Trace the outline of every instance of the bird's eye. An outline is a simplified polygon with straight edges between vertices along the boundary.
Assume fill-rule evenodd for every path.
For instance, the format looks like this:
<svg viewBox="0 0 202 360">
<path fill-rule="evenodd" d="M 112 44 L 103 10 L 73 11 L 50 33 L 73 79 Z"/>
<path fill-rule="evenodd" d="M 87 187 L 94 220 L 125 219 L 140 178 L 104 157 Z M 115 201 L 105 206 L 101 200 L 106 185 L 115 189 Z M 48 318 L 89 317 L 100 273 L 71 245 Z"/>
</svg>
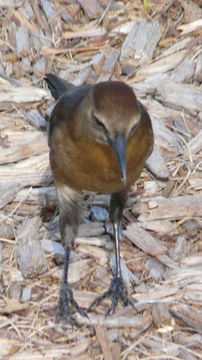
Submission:
<svg viewBox="0 0 202 360">
<path fill-rule="evenodd" d="M 101 123 L 103 122 L 99 120 L 95 114 L 92 115 L 93 119 L 93 120 L 95 124 L 96 128 L 98 128 L 98 129 L 103 131 L 105 134 L 107 131 L 107 130 L 103 123 Z"/>
</svg>

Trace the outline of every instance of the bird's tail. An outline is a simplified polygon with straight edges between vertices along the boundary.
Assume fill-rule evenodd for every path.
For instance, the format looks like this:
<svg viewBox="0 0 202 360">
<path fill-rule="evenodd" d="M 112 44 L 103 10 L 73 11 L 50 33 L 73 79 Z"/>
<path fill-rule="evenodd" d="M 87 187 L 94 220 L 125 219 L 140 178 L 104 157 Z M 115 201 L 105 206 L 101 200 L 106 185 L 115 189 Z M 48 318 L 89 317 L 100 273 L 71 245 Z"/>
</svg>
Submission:
<svg viewBox="0 0 202 360">
<path fill-rule="evenodd" d="M 65 92 L 73 90 L 75 87 L 74 85 L 66 82 L 66 81 L 55 75 L 50 73 L 47 73 L 44 78 L 47 84 L 52 96 L 57 100 L 60 96 L 64 94 Z"/>
</svg>

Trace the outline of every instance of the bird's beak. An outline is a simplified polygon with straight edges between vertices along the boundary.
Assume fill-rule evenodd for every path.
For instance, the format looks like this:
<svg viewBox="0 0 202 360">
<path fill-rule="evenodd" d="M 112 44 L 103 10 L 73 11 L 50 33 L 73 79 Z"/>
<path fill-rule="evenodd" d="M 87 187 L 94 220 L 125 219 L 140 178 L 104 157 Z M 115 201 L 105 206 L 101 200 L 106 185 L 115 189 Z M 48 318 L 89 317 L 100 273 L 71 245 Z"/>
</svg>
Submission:
<svg viewBox="0 0 202 360">
<path fill-rule="evenodd" d="M 110 140 L 110 144 L 116 155 L 117 156 L 121 171 L 122 177 L 122 179 L 121 179 L 124 184 L 126 184 L 127 177 L 126 162 L 126 143 L 125 136 L 122 134 L 118 134 L 114 140 Z"/>
</svg>

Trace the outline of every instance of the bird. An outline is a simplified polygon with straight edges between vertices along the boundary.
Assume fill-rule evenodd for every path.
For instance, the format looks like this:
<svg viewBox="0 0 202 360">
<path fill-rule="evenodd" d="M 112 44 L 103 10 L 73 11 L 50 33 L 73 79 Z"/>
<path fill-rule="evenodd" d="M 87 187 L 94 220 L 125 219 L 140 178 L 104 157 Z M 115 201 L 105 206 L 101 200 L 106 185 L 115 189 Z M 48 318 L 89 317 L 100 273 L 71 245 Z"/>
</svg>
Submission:
<svg viewBox="0 0 202 360">
<path fill-rule="evenodd" d="M 121 81 L 104 81 L 89 85 L 76 86 L 51 73 L 47 73 L 44 78 L 52 95 L 56 101 L 49 120 L 48 142 L 50 150 L 50 165 L 57 194 L 59 209 L 59 221 L 61 240 L 65 250 L 64 268 L 56 314 L 71 323 L 73 322 L 73 312 L 77 311 L 83 316 L 87 316 L 86 312 L 75 301 L 72 290 L 68 282 L 68 274 L 70 251 L 74 246 L 80 220 L 80 208 L 83 192 L 88 191 L 93 192 L 110 193 L 109 217 L 113 225 L 115 244 L 115 255 L 116 269 L 108 290 L 97 297 L 89 307 L 91 311 L 96 307 L 106 298 L 110 298 L 111 302 L 106 315 L 113 314 L 119 301 L 125 306 L 130 305 L 134 306 L 128 294 L 122 278 L 120 259 L 120 241 L 122 229 L 122 217 L 129 189 L 139 177 L 147 159 L 152 152 L 154 138 L 150 116 L 145 108 L 137 98 L 132 88 L 127 84 Z"/>
</svg>

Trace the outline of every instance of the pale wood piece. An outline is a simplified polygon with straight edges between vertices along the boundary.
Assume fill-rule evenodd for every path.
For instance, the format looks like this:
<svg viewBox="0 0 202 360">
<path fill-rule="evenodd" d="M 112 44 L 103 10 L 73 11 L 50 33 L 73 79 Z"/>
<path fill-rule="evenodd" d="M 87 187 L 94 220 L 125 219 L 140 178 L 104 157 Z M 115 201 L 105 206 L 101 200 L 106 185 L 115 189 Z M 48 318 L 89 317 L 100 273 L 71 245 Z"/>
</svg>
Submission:
<svg viewBox="0 0 202 360">
<path fill-rule="evenodd" d="M 78 314 L 75 314 L 76 321 L 77 321 L 79 325 L 98 325 L 105 326 L 111 328 L 128 328 L 130 327 L 134 329 L 140 334 L 146 330 L 151 324 L 152 319 L 151 315 L 147 313 L 142 315 L 135 315 L 137 316 L 131 315 L 130 317 L 118 316 L 120 317 L 110 316 L 106 317 L 105 315 L 94 315 L 88 314 L 88 318 L 84 317 L 83 317 L 77 313 Z"/>
<path fill-rule="evenodd" d="M 176 356 L 178 356 L 180 348 L 182 347 L 177 344 L 174 344 L 174 343 L 163 338 L 151 336 L 150 337 L 149 335 L 144 338 L 142 338 L 141 345 L 145 347 L 146 348 L 148 352 L 156 353 L 156 352 L 161 354 L 161 360 L 165 358 L 166 357 L 167 359 L 165 360 L 172 359 L 180 359 Z"/>
<path fill-rule="evenodd" d="M 138 225 L 134 223 L 130 225 L 129 225 L 126 230 L 123 231 L 123 234 L 138 247 L 146 253 L 150 254 L 151 256 L 155 256 L 160 262 L 164 264 L 168 267 L 172 269 L 173 269 L 177 268 L 177 264 L 168 257 L 165 253 L 167 249 L 162 243 L 152 236 Z"/>
<path fill-rule="evenodd" d="M 154 200 L 149 202 L 149 220 L 168 219 L 179 219 L 185 217 L 191 217 L 202 216 L 202 195 L 199 194 L 191 196 L 187 195 L 175 198 L 166 199 L 166 198 L 159 197 Z"/>
<path fill-rule="evenodd" d="M 186 37 L 182 39 L 181 39 L 163 51 L 159 58 L 161 58 L 168 55 L 176 53 L 176 54 L 180 52 L 182 50 L 187 49 L 194 39 L 194 37 L 193 37 L 189 36 L 191 37 Z"/>
<path fill-rule="evenodd" d="M 7 183 L 9 184 L 5 183 L 0 185 L 0 198 L 1 200 L 0 205 L 0 209 L 2 208 L 14 199 L 19 190 L 21 190 L 23 186 L 20 182 L 12 181 L 14 182 Z"/>
<path fill-rule="evenodd" d="M 166 267 L 159 261 L 156 258 L 152 257 L 145 261 L 145 265 L 144 263 L 145 268 L 148 272 L 151 278 L 155 279 L 156 282 L 164 280 L 163 279 L 166 271 Z"/>
<path fill-rule="evenodd" d="M 132 243 L 138 247 L 146 253 L 150 254 L 152 256 L 157 256 L 162 255 L 166 253 L 167 249 L 162 243 L 152 236 L 138 225 L 134 223 L 132 224 L 127 226 L 127 230 L 123 230 L 124 237 L 125 235 Z"/>
<path fill-rule="evenodd" d="M 63 247 L 61 243 L 55 241 L 44 239 L 43 240 L 42 238 L 41 243 L 42 248 L 45 252 L 54 254 L 65 255 L 64 247 Z"/>
<path fill-rule="evenodd" d="M 79 237 L 86 237 L 97 236 L 101 235 L 105 233 L 104 225 L 102 223 L 96 222 L 98 223 L 92 222 L 94 223 L 84 224 L 80 224 L 78 234 Z"/>
<path fill-rule="evenodd" d="M 91 258 L 95 258 L 97 263 L 101 265 L 101 266 L 105 266 L 108 262 L 109 258 L 109 253 L 107 250 L 100 247 L 90 245 L 86 244 L 84 246 L 84 244 L 78 246 L 77 251 L 87 256 L 89 256 L 89 253 Z"/>
<path fill-rule="evenodd" d="M 176 304 L 171 307 L 171 312 L 177 317 L 184 321 L 185 323 L 186 324 L 192 328 L 200 334 L 202 334 L 202 315 L 201 311 L 194 307 L 184 304 Z"/>
<path fill-rule="evenodd" d="M 8 102 L 21 103 L 34 102 L 41 101 L 46 99 L 50 99 L 50 95 L 49 92 L 40 88 L 24 86 L 17 86 L 7 80 L 6 80 L 1 77 L 0 78 L 0 104 L 3 103 Z"/>
<path fill-rule="evenodd" d="M 79 244 L 83 244 L 85 243 L 90 245 L 95 244 L 96 246 L 100 246 L 105 245 L 105 247 L 109 247 L 107 245 L 109 242 L 106 240 L 96 238 L 101 235 L 105 234 L 105 228 L 103 224 L 101 223 L 90 223 L 88 224 L 80 224 L 78 231 L 78 236 L 76 239 L 76 243 Z M 59 219 L 57 219 L 58 221 L 55 221 L 54 226 L 49 232 L 47 235 L 47 238 L 53 240 L 60 240 L 59 224 Z M 111 240 L 109 244 L 112 244 Z"/>
<path fill-rule="evenodd" d="M 90 67 L 86 67 L 80 71 L 79 71 L 77 75 L 72 82 L 75 86 L 80 86 L 84 84 L 82 83 L 85 83 L 89 76 L 91 72 L 91 67 L 89 66 Z"/>
<path fill-rule="evenodd" d="M 171 321 L 172 317 L 168 309 L 168 307 L 166 304 L 162 303 L 157 303 L 152 306 L 152 311 L 153 321 L 156 328 L 161 328 L 167 325 L 171 325 Z"/>
<path fill-rule="evenodd" d="M 0 191 L 0 195 L 1 199 L 0 208 L 4 206 L 15 198 L 18 191 L 24 187 L 31 186 L 42 186 L 50 184 L 52 180 L 52 176 L 49 165 L 49 158 L 48 153 L 44 153 L 46 154 L 39 155 L 35 157 L 24 160 L 13 165 L 8 165 L 2 166 L 2 170 L 0 173 L 0 184 L 1 182 Z M 27 189 L 27 194 L 29 194 L 29 189 Z M 26 199 L 26 193 L 25 196 Z"/>
<path fill-rule="evenodd" d="M 57 197 L 56 193 L 55 186 L 51 186 L 47 187 L 46 186 L 42 187 L 39 187 L 30 189 L 29 193 L 27 189 L 23 189 L 17 192 L 16 196 L 14 199 L 15 202 L 18 202 L 22 201 L 25 203 L 38 205 L 40 207 L 44 207 L 57 204 Z"/>
<path fill-rule="evenodd" d="M 172 106 L 178 109 L 183 109 L 189 113 L 193 115 L 197 115 L 197 111 L 198 112 L 202 111 L 202 95 L 201 88 L 193 85 L 185 84 L 177 84 L 168 79 L 164 81 L 160 81 L 156 89 L 156 93 L 155 98 L 159 101 L 166 105 Z"/>
<path fill-rule="evenodd" d="M 104 64 L 102 68 L 101 73 L 97 80 L 97 82 L 106 81 L 110 79 L 113 73 L 113 71 L 119 56 L 119 51 L 115 49 L 111 48 L 105 53 L 105 57 Z"/>
<path fill-rule="evenodd" d="M 101 15 L 101 9 L 97 0 L 78 0 L 78 1 L 85 13 L 89 19 L 94 19 Z"/>
<path fill-rule="evenodd" d="M 23 24 L 18 28 L 18 29 L 16 33 L 16 46 L 17 54 L 20 55 L 25 54 L 23 55 L 28 54 L 30 47 L 29 35 L 27 27 Z"/>
<path fill-rule="evenodd" d="M 202 54 L 199 54 L 198 58 L 197 59 L 195 73 L 194 77 L 196 81 L 201 82 L 202 82 Z"/>
<path fill-rule="evenodd" d="M 98 27 L 96 28 L 88 29 L 84 30 L 71 32 L 69 31 L 64 32 L 62 36 L 66 39 L 70 39 L 81 38 L 95 37 L 104 36 L 106 34 L 106 30 L 102 27 Z"/>
<path fill-rule="evenodd" d="M 103 53 L 99 53 L 95 55 L 92 60 L 92 65 L 97 75 L 99 75 L 101 71 L 104 61 L 104 55 Z"/>
<path fill-rule="evenodd" d="M 170 232 L 173 228 L 173 225 L 171 221 L 167 220 L 149 220 L 147 214 L 143 214 L 138 217 L 138 221 L 142 222 L 141 223 L 141 227 L 142 227 L 147 230 L 151 230 L 156 232 L 159 233 L 166 233 Z M 134 205 L 134 213 L 136 208 Z M 138 211 L 137 209 L 136 212 Z"/>
<path fill-rule="evenodd" d="M 25 220 L 23 224 L 18 231 L 17 236 L 17 261 L 20 269 L 24 277 L 29 278 L 33 278 L 47 271 L 48 268 L 45 259 L 44 253 L 41 247 L 40 240 L 39 242 L 38 235 L 39 229 L 41 226 L 41 219 L 37 217 Z"/>
<path fill-rule="evenodd" d="M 73 284 L 84 278 L 90 273 L 92 261 L 91 259 L 83 259 L 85 260 L 80 260 L 73 262 L 70 263 L 68 273 L 68 282 L 71 284 Z M 51 276 L 52 274 L 53 278 L 61 280 L 63 272 L 63 268 L 59 268 L 57 267 L 51 271 Z"/>
<path fill-rule="evenodd" d="M 44 119 L 43 117 L 37 109 L 32 109 L 27 112 L 27 118 L 29 122 L 32 126 L 38 130 L 39 129 L 43 130 L 47 128 L 47 123 Z"/>
<path fill-rule="evenodd" d="M 113 249 L 114 247 L 114 242 L 109 239 L 107 235 L 100 237 L 89 236 L 91 237 L 80 237 L 82 236 L 76 237 L 75 242 L 76 245 L 89 245 L 93 246 L 104 247 L 108 249 Z"/>
<path fill-rule="evenodd" d="M 158 81 L 166 77 L 167 77 L 167 72 L 175 68 L 183 59 L 185 55 L 185 50 L 181 50 L 181 51 L 174 53 L 169 54 L 164 57 L 161 57 L 154 62 L 148 65 L 147 62 L 145 65 L 141 66 L 139 70 L 138 69 L 135 75 L 135 83 L 137 83 L 146 79 L 152 81 L 152 78 Z"/>
<path fill-rule="evenodd" d="M 150 22 L 142 21 L 135 22 L 131 30 L 127 36 L 122 46 L 120 59 L 121 63 L 125 62 L 131 65 L 137 64 L 137 63 L 141 64 L 147 61 L 152 59 L 153 55 L 155 49 L 157 44 L 161 37 L 161 31 L 160 26 L 158 21 Z"/>
<path fill-rule="evenodd" d="M 32 186 L 36 185 L 41 186 L 49 184 L 52 180 L 52 176 L 51 171 L 49 165 L 49 154 L 45 153 L 32 158 L 27 159 L 19 162 L 13 165 L 7 165 L 3 167 L 3 171 L 0 172 L 0 183 L 3 185 L 8 185 L 8 183 L 20 183 L 24 186 Z"/>
<path fill-rule="evenodd" d="M 95 330 L 97 339 L 100 344 L 104 356 L 104 360 L 113 360 L 112 354 L 110 349 L 111 345 L 109 341 L 108 334 L 107 336 L 107 331 L 105 326 L 97 325 L 96 327 L 95 325 Z"/>
<path fill-rule="evenodd" d="M 3 134 L 7 139 L 8 147 L 1 149 L 0 156 L 0 164 L 7 164 L 16 162 L 37 155 L 43 154 L 49 150 L 48 148 L 46 135 L 41 132 L 33 131 L 24 131 L 14 132 L 10 131 L 10 132 L 3 130 Z"/>
<path fill-rule="evenodd" d="M 146 166 L 157 178 L 162 179 L 168 179 L 169 175 L 168 169 L 167 169 L 165 161 L 162 156 L 159 147 L 156 145 L 154 145 L 154 148 L 151 154 L 147 160 L 146 161 Z"/>
<path fill-rule="evenodd" d="M 192 32 L 196 30 L 201 28 L 202 26 L 202 19 L 197 19 L 199 20 L 196 20 L 187 24 L 180 25 L 177 29 L 182 30 L 181 36 L 182 35 L 184 35 Z"/>
<path fill-rule="evenodd" d="M 193 155 L 196 154 L 202 150 L 202 129 L 198 134 L 189 141 L 188 146 L 189 149 L 191 154 Z"/>
<path fill-rule="evenodd" d="M 189 58 L 186 58 L 176 66 L 172 73 L 170 78 L 174 81 L 179 83 L 190 82 L 194 74 L 195 69 L 195 65 L 193 59 Z"/>
</svg>

